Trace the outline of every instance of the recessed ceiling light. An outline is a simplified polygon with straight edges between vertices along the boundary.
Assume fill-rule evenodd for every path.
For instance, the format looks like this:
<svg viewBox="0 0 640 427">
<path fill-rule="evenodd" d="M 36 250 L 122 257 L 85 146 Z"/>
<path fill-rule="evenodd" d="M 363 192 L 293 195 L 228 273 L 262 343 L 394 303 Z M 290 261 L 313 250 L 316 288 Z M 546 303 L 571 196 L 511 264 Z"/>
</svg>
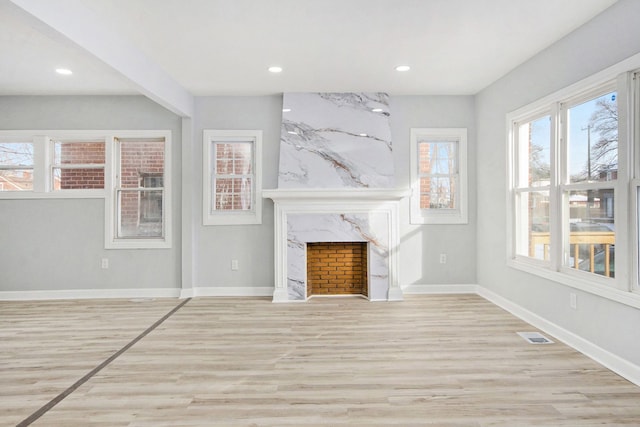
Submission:
<svg viewBox="0 0 640 427">
<path fill-rule="evenodd" d="M 284 108 L 283 107 L 282 112 L 289 112 L 292 110 L 289 108 Z"/>
<path fill-rule="evenodd" d="M 370 111 L 378 113 L 383 111 L 383 109 L 379 108 L 375 108 Z"/>
<path fill-rule="evenodd" d="M 73 74 L 71 70 L 64 68 L 57 68 L 56 71 L 58 74 L 65 75 L 69 75 Z"/>
<path fill-rule="evenodd" d="M 360 133 L 359 136 L 363 137 L 367 137 L 369 135 L 366 133 Z"/>
<path fill-rule="evenodd" d="M 268 68 L 268 71 L 272 73 L 279 73 L 283 71 L 282 67 L 276 66 L 272 66 Z"/>
<path fill-rule="evenodd" d="M 401 72 L 408 71 L 410 70 L 410 66 L 406 65 L 399 65 L 395 67 L 395 70 Z"/>
</svg>

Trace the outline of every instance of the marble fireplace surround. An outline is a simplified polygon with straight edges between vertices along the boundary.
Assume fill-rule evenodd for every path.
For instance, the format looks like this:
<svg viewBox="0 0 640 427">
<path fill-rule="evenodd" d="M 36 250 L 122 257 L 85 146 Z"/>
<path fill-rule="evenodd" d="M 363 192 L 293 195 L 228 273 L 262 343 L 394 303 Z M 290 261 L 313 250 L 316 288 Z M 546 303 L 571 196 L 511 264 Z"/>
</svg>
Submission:
<svg viewBox="0 0 640 427">
<path fill-rule="evenodd" d="M 368 242 L 368 298 L 372 301 L 398 301 L 403 299 L 398 276 L 398 258 L 399 236 L 398 215 L 399 201 L 409 194 L 409 190 L 387 189 L 368 189 L 311 190 L 277 189 L 263 191 L 263 197 L 273 199 L 275 208 L 275 286 L 273 302 L 306 301 L 306 242 Z"/>
<path fill-rule="evenodd" d="M 409 191 L 396 189 L 390 123 L 389 94 L 377 92 L 357 93 L 283 93 L 283 111 L 281 127 L 278 189 L 263 191 L 263 197 L 273 199 L 275 207 L 275 279 L 274 302 L 302 301 L 307 300 L 306 255 L 306 244 L 312 242 L 367 242 L 368 298 L 372 300 L 394 301 L 403 299 L 398 277 L 398 207 L 400 199 L 408 195 Z"/>
</svg>

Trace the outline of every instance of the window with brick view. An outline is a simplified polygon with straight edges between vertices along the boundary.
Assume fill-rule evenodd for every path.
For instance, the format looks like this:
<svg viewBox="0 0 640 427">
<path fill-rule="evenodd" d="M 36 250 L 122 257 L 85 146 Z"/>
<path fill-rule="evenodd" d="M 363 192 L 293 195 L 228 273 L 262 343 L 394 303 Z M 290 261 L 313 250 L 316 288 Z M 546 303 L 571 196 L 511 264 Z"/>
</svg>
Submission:
<svg viewBox="0 0 640 427">
<path fill-rule="evenodd" d="M 420 209 L 454 209 L 456 206 L 456 193 L 457 167 L 456 163 L 457 141 L 421 141 L 418 143 L 419 153 L 420 195 Z"/>
<path fill-rule="evenodd" d="M 165 154 L 164 152 L 164 139 L 152 140 L 123 139 L 118 141 L 119 153 L 119 164 L 117 193 L 118 205 L 118 217 L 117 238 L 134 238 L 138 237 L 151 238 L 163 237 L 164 173 Z"/>
<path fill-rule="evenodd" d="M 411 206 L 411 223 L 418 224 L 440 223 L 462 224 L 467 223 L 467 173 L 466 148 L 467 128 L 413 128 L 411 132 L 411 170 L 412 194 L 410 202 Z"/>
<path fill-rule="evenodd" d="M 93 189 L 104 189 L 105 145 L 104 139 L 100 141 L 54 141 L 53 145 L 54 159 L 52 167 L 51 186 L 54 191 L 60 190 Z"/>
<path fill-rule="evenodd" d="M 225 225 L 262 224 L 261 173 L 262 130 L 213 130 L 205 129 L 203 133 L 203 163 L 202 167 L 203 193 L 202 205 L 203 209 L 203 225 Z"/>
<path fill-rule="evenodd" d="M 253 144 L 249 142 L 213 142 L 214 146 L 215 166 L 214 185 L 215 191 L 214 210 L 231 211 L 245 211 L 253 209 Z"/>
</svg>

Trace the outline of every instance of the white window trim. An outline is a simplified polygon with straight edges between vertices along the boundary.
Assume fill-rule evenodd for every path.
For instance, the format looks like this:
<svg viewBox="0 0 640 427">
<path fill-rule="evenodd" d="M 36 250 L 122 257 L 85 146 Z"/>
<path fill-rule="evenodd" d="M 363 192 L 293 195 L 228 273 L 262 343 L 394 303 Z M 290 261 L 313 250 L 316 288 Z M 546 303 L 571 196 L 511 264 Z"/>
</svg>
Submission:
<svg viewBox="0 0 640 427">
<path fill-rule="evenodd" d="M 205 129 L 203 133 L 203 155 L 202 172 L 203 192 L 202 203 L 203 225 L 241 225 L 262 224 L 262 140 L 262 130 L 213 130 Z M 254 157 L 253 161 L 254 179 L 253 203 L 254 209 L 246 212 L 211 212 L 213 192 L 212 181 L 213 166 L 211 162 L 212 153 L 211 148 L 213 142 L 225 142 L 234 141 L 252 141 L 254 145 L 253 149 Z"/>
<path fill-rule="evenodd" d="M 410 223 L 415 224 L 468 224 L 468 200 L 467 157 L 467 128 L 411 128 L 410 139 L 410 173 L 412 193 L 410 200 Z M 453 138 L 458 140 L 458 173 L 459 177 L 457 199 L 458 209 L 420 209 L 420 189 L 418 143 L 420 138 L 436 139 L 441 138 Z"/>
<path fill-rule="evenodd" d="M 79 189 L 54 191 L 50 182 L 50 174 L 54 159 L 51 148 L 52 140 L 62 140 L 90 138 L 96 140 L 105 138 L 105 131 L 97 131 L 89 130 L 85 131 L 71 130 L 6 130 L 0 132 L 0 142 L 12 142 L 16 139 L 34 144 L 33 191 L 6 191 L 0 192 L 0 199 L 77 199 L 104 198 L 106 193 L 104 189 Z M 106 176 L 106 163 L 105 166 L 105 188 L 107 187 Z M 105 153 L 105 162 L 108 162 Z"/>
<path fill-rule="evenodd" d="M 508 149 L 507 162 L 508 183 L 507 194 L 508 223 L 507 234 L 508 257 L 507 264 L 511 267 L 578 289 L 640 309 L 640 289 L 638 285 L 638 234 L 637 223 L 639 214 L 637 210 L 638 196 L 634 193 L 640 184 L 639 180 L 631 181 L 632 172 L 629 168 L 635 158 L 636 169 L 640 169 L 637 151 L 633 149 L 634 129 L 638 127 L 627 115 L 634 103 L 638 106 L 638 90 L 632 95 L 631 89 L 632 72 L 640 67 L 640 53 L 602 71 L 519 109 L 507 114 L 506 128 Z M 615 210 L 616 214 L 616 275 L 614 279 L 598 277 L 592 274 L 562 266 L 562 251 L 557 251 L 549 269 L 548 263 L 543 263 L 538 260 L 516 255 L 515 250 L 514 145 L 514 123 L 520 121 L 538 111 L 554 106 L 556 117 L 560 103 L 605 86 L 613 80 L 617 81 L 619 113 L 619 168 L 618 179 L 613 186 L 616 192 Z M 551 196 L 557 198 L 556 207 L 561 210 L 561 192 L 556 189 Z M 555 222 L 560 221 L 562 212 L 554 212 Z M 561 154 L 559 147 L 552 148 L 557 156 Z M 557 236 L 555 246 L 561 242 L 563 236 Z M 556 223 L 557 231 L 561 225 Z M 555 135 L 555 141 L 561 136 Z M 639 136 L 636 130 L 635 139 Z"/>
<path fill-rule="evenodd" d="M 171 130 L 135 130 L 133 131 L 111 131 L 107 136 L 107 144 L 105 148 L 107 161 L 105 165 L 105 187 L 106 191 L 105 202 L 105 249 L 167 249 L 172 247 L 172 209 L 171 138 Z M 164 138 L 164 173 L 163 184 L 164 188 L 163 205 L 163 238 L 117 238 L 117 199 L 116 182 L 117 166 L 117 150 L 115 150 L 115 138 L 125 139 L 130 138 Z"/>
</svg>

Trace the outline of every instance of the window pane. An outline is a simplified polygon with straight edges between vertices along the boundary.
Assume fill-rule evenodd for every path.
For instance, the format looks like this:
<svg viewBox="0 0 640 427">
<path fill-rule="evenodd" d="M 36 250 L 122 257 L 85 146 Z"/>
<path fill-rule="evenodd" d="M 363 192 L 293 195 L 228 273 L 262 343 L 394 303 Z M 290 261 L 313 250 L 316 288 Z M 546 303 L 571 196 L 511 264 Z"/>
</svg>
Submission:
<svg viewBox="0 0 640 427">
<path fill-rule="evenodd" d="M 215 210 L 252 210 L 252 200 L 251 193 L 252 183 L 251 178 L 218 178 L 215 182 Z"/>
<path fill-rule="evenodd" d="M 105 160 L 105 144 L 103 141 L 97 142 L 68 142 L 54 141 L 54 165 L 77 164 L 104 164 Z"/>
<path fill-rule="evenodd" d="M 104 168 L 67 168 L 63 169 L 53 167 L 53 190 L 80 189 L 104 189 Z"/>
<path fill-rule="evenodd" d="M 163 198 L 164 190 L 117 190 L 119 214 L 118 238 L 138 238 L 163 237 Z"/>
<path fill-rule="evenodd" d="M 518 245 L 517 254 L 522 255 L 541 260 L 549 260 L 550 246 L 549 213 L 549 191 L 534 191 L 532 192 L 525 192 L 518 194 L 518 212 L 520 221 L 519 226 L 521 229 L 518 235 L 521 240 Z"/>
<path fill-rule="evenodd" d="M 216 160 L 215 164 L 216 168 L 216 174 L 221 175 L 244 175 L 252 173 L 252 142 L 239 142 L 235 143 L 227 142 L 225 143 L 214 143 L 215 147 L 214 154 Z"/>
<path fill-rule="evenodd" d="M 124 141 L 120 141 L 120 188 L 138 188 L 145 187 L 144 182 L 144 178 L 148 176 L 163 176 L 164 172 L 164 141 L 143 141 L 128 140 Z"/>
<path fill-rule="evenodd" d="M 0 191 L 22 191 L 33 190 L 33 169 L 9 169 L 7 170 L 0 170 Z"/>
<path fill-rule="evenodd" d="M 418 155 L 419 162 L 418 166 L 420 183 L 420 209 L 456 209 L 456 189 L 458 166 L 457 141 L 436 140 L 434 141 L 422 141 L 418 142 Z"/>
<path fill-rule="evenodd" d="M 421 179 L 421 190 L 420 201 L 422 209 L 455 209 L 455 182 L 452 178 L 446 177 L 430 177 Z"/>
<path fill-rule="evenodd" d="M 215 165 L 213 189 L 214 193 L 212 210 L 227 211 L 249 211 L 254 208 L 253 203 L 253 142 L 213 142 L 213 164 Z"/>
<path fill-rule="evenodd" d="M 617 96 L 616 92 L 612 92 L 568 109 L 568 166 L 570 182 L 595 181 L 608 181 L 617 179 L 618 159 L 618 129 Z"/>
<path fill-rule="evenodd" d="M 614 200 L 614 189 L 602 189 L 600 190 L 570 191 L 568 195 L 569 207 L 569 252 L 566 258 L 567 266 L 609 277 L 615 277 L 615 266 L 614 255 L 615 247 Z"/>
<path fill-rule="evenodd" d="M 523 124 L 519 126 L 518 135 L 519 147 L 518 154 L 527 162 L 519 162 L 526 171 L 522 170 L 518 184 L 519 187 L 525 187 L 548 186 L 550 183 L 550 162 L 551 140 L 551 117 L 547 115 L 543 117 Z"/>
<path fill-rule="evenodd" d="M 34 162 L 33 143 L 19 142 L 4 143 L 4 142 L 0 144 L 0 166 L 33 166 Z"/>
</svg>

